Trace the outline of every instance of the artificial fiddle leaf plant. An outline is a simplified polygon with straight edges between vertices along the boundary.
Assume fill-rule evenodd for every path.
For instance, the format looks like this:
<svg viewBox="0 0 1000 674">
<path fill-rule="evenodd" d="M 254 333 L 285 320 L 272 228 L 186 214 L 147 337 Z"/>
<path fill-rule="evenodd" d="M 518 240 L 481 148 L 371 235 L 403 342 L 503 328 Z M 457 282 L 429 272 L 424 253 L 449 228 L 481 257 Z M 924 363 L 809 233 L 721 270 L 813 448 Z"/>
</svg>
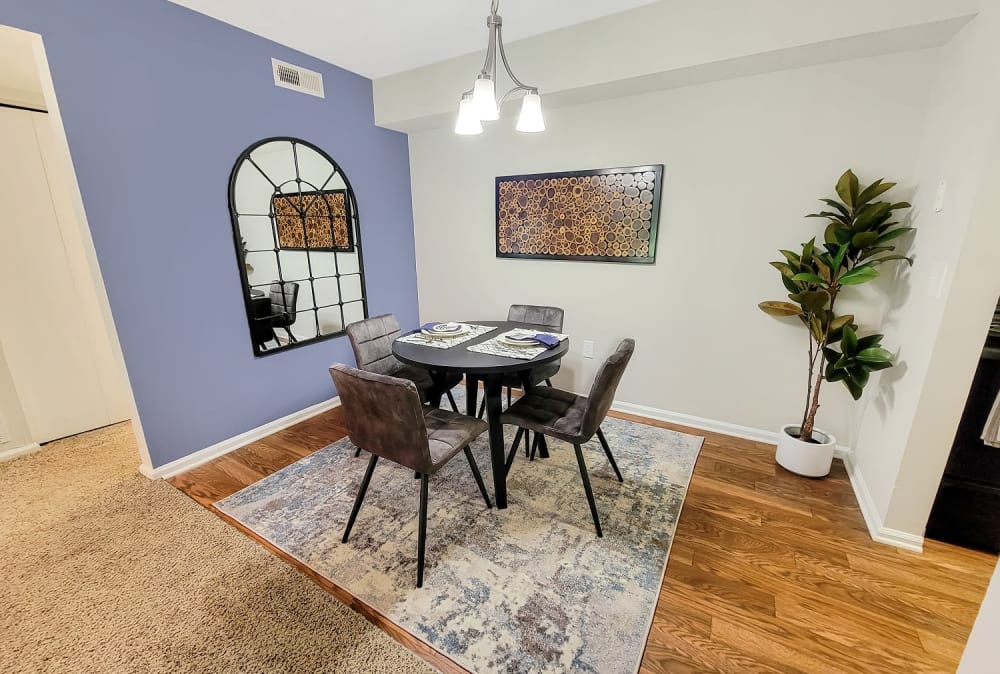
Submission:
<svg viewBox="0 0 1000 674">
<path fill-rule="evenodd" d="M 820 199 L 830 209 L 806 216 L 828 220 L 821 246 L 814 238 L 802 245 L 801 253 L 781 249 L 782 260 L 769 263 L 779 271 L 790 301 L 769 301 L 758 304 L 761 310 L 775 317 L 796 317 L 806 326 L 809 337 L 807 394 L 798 439 L 812 443 L 822 381 L 843 382 L 854 399 L 860 398 L 872 372 L 891 367 L 894 363 L 893 354 L 881 347 L 882 334 L 858 337 L 859 328 L 852 314 L 838 315 L 835 311 L 837 301 L 844 287 L 868 283 L 879 276 L 879 266 L 887 262 L 903 260 L 912 265 L 912 258 L 894 253 L 894 241 L 913 230 L 897 221 L 897 213 L 911 207 L 907 202 L 875 201 L 896 185 L 880 179 L 863 188 L 854 172 L 848 169 L 838 180 L 835 191 L 840 199 Z"/>
</svg>

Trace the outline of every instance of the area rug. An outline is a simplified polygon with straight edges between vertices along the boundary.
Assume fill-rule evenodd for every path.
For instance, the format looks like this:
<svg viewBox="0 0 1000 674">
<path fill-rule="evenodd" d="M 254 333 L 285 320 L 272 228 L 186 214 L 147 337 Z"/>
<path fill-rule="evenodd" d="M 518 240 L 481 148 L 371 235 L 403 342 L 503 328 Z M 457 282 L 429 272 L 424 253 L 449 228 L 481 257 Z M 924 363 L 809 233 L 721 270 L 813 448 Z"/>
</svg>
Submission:
<svg viewBox="0 0 1000 674">
<path fill-rule="evenodd" d="M 0 673 L 15 674 L 58 672 L 109 674 L 157 673 L 274 672 L 375 673 L 432 672 L 421 660 L 296 570 L 163 481 L 152 481 L 138 474 L 138 453 L 130 426 L 126 423 L 51 443 L 38 453 L 0 464 L 0 565 L 4 575 L 0 587 Z"/>
<path fill-rule="evenodd" d="M 619 484 L 596 440 L 584 447 L 604 532 L 602 540 L 596 537 L 572 446 L 550 439 L 551 458 L 528 461 L 521 452 L 508 477 L 508 510 L 487 510 L 466 462 L 460 455 L 430 479 L 425 587 L 415 588 L 418 484 L 411 471 L 381 460 L 347 545 L 340 538 L 369 459 L 344 438 L 216 504 L 220 510 L 390 618 L 394 622 L 473 672 L 581 672 L 633 674 L 639 667 L 677 521 L 703 438 L 609 417 L 603 427 L 626 481 Z M 473 450 L 492 494 L 488 441 L 484 434 L 473 444 Z M 507 445 L 512 441 L 513 429 L 507 428 Z"/>
</svg>

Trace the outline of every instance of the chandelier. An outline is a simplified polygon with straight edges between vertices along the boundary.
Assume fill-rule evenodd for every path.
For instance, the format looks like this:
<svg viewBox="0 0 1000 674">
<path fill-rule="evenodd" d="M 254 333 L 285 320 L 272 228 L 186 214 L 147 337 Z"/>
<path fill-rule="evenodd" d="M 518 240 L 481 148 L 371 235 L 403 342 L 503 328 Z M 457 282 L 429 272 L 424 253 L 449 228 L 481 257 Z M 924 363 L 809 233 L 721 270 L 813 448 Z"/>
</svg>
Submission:
<svg viewBox="0 0 1000 674">
<path fill-rule="evenodd" d="M 513 73 L 507 60 L 502 39 L 502 19 L 497 13 L 500 0 L 492 0 L 491 13 L 487 20 L 489 36 L 484 65 L 474 84 L 473 88 L 463 93 L 461 98 L 455 132 L 462 135 L 473 135 L 482 133 L 483 129 L 481 122 L 499 120 L 499 111 L 505 101 L 514 94 L 524 91 L 519 118 L 515 128 L 520 132 L 540 132 L 545 130 L 541 107 L 541 100 L 536 87 L 525 85 Z M 496 97 L 497 52 L 505 70 L 514 86 L 498 101 Z"/>
</svg>

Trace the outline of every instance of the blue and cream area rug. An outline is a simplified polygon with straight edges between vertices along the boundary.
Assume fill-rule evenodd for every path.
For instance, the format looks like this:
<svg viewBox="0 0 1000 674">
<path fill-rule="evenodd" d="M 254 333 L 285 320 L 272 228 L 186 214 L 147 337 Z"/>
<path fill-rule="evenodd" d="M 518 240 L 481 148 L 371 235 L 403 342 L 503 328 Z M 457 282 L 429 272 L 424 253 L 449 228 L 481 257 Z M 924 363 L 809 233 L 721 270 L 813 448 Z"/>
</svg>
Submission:
<svg viewBox="0 0 1000 674">
<path fill-rule="evenodd" d="M 508 510 L 486 509 L 465 458 L 460 454 L 430 480 L 425 585 L 416 589 L 416 551 L 419 484 L 411 471 L 380 460 L 348 544 L 340 541 L 369 456 L 354 457 L 355 448 L 346 437 L 216 504 L 218 508 L 473 672 L 579 672 L 634 674 L 639 667 L 678 518 L 703 438 L 609 417 L 602 426 L 626 481 L 619 484 L 596 439 L 584 447 L 605 537 L 596 537 L 572 446 L 549 438 L 551 458 L 528 461 L 521 452 L 508 474 Z M 492 496 L 488 441 L 484 433 L 472 447 Z M 508 448 L 514 431 L 506 427 Z"/>
</svg>

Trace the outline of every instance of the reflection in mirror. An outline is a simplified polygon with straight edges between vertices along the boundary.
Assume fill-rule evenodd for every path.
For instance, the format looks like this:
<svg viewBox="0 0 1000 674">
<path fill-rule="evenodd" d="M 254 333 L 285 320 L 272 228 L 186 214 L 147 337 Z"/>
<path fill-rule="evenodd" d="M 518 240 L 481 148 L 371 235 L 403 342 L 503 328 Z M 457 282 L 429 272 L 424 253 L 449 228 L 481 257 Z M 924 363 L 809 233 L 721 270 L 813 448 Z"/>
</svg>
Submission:
<svg viewBox="0 0 1000 674">
<path fill-rule="evenodd" d="M 237 160 L 230 179 L 229 205 L 254 354 L 260 356 L 313 341 L 343 334 L 346 325 L 368 317 L 355 195 L 339 166 L 322 150 L 302 140 L 290 138 L 270 138 L 251 145 Z"/>
</svg>

